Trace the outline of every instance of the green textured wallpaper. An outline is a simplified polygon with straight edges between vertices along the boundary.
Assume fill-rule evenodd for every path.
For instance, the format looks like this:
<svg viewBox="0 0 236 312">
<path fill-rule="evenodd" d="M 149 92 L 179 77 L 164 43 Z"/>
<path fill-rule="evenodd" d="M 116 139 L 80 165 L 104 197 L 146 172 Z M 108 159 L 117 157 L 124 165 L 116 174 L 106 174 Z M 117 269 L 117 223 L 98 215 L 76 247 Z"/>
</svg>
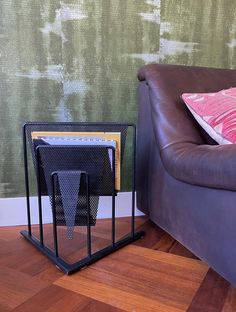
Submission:
<svg viewBox="0 0 236 312">
<path fill-rule="evenodd" d="M 26 121 L 126 121 L 135 122 L 137 114 L 136 91 L 137 86 L 136 73 L 141 66 L 147 63 L 157 62 L 232 68 L 236 66 L 236 18 L 235 1 L 227 0 L 82 0 L 20 0 L 2 0 L 0 4 L 0 131 L 1 135 L 0 146 L 0 197 L 12 197 L 24 195 L 22 157 L 21 126 Z"/>
</svg>

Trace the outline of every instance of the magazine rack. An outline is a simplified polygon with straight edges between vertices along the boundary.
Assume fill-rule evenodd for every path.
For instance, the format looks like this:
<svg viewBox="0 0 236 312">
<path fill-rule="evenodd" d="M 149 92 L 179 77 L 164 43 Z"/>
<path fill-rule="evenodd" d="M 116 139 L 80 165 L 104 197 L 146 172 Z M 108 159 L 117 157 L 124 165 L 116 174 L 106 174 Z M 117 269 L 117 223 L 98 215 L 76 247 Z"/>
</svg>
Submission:
<svg viewBox="0 0 236 312">
<path fill-rule="evenodd" d="M 70 274 L 82 268 L 132 242 L 143 236 L 144 232 L 135 232 L 135 169 L 136 129 L 135 125 L 126 123 L 79 123 L 75 122 L 47 123 L 26 123 L 23 127 L 24 161 L 28 230 L 20 233 L 42 252 L 64 272 Z M 122 189 L 123 177 L 121 182 L 121 171 L 124 161 L 125 142 L 129 147 L 131 174 L 129 174 L 131 191 L 131 212 L 129 230 L 123 237 L 116 238 L 116 195 Z M 94 252 L 92 250 L 91 227 L 96 227 L 99 197 L 104 196 L 111 199 L 111 223 L 110 244 Z M 58 228 L 66 228 L 66 242 L 73 240 L 74 228 L 86 229 L 83 234 L 79 234 L 81 239 L 87 241 L 87 245 L 83 242 L 78 243 L 78 248 L 83 247 L 86 252 L 84 256 L 72 262 L 64 259 L 61 255 L 62 248 L 58 240 Z M 50 201 L 52 221 L 51 243 L 47 244 L 45 240 L 45 234 L 47 227 L 43 220 L 43 198 L 48 197 Z M 33 233 L 34 226 L 31 221 L 31 203 L 30 196 L 36 191 L 38 200 L 38 236 Z M 110 139 L 110 136 L 119 135 L 120 140 L 114 147 L 113 140 L 98 140 L 96 136 L 100 137 L 105 133 Z M 86 139 L 86 144 L 80 141 L 81 133 Z M 57 134 L 56 145 L 52 140 Z M 44 138 L 35 136 L 41 133 Z M 33 190 L 34 179 L 36 190 Z M 129 139 L 126 137 L 129 132 Z M 62 137 L 64 141 L 61 145 Z"/>
</svg>

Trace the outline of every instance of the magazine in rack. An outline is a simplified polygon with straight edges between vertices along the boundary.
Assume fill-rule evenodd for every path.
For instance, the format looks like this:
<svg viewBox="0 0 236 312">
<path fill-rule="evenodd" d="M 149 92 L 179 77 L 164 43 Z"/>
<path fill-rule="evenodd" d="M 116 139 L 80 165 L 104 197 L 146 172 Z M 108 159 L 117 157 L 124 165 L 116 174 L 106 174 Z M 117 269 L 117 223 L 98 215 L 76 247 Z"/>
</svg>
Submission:
<svg viewBox="0 0 236 312">
<path fill-rule="evenodd" d="M 115 187 L 116 191 L 119 191 L 121 186 L 121 132 L 71 132 L 49 131 L 34 131 L 31 133 L 32 141 L 39 142 L 45 144 L 55 146 L 59 145 L 74 146 L 106 146 L 110 146 L 115 148 Z M 108 150 L 111 167 L 112 168 L 112 150 Z"/>
</svg>

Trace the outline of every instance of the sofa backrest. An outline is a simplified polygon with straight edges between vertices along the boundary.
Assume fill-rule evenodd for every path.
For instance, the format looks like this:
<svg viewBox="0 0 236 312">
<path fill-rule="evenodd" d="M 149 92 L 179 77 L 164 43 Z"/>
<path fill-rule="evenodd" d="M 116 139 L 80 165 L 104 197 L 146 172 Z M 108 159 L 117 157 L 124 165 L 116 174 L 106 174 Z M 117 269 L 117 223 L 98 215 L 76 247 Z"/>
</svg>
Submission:
<svg viewBox="0 0 236 312">
<path fill-rule="evenodd" d="M 178 65 L 156 64 L 151 64 L 143 67 L 139 70 L 138 77 L 140 81 L 146 81 L 149 88 L 151 107 L 153 119 L 158 120 L 153 125 L 155 129 L 155 135 L 161 149 L 173 144 L 181 142 L 191 142 L 197 144 L 216 144 L 197 124 L 180 97 L 182 93 L 207 92 L 215 92 L 232 87 L 236 87 L 236 70 L 188 66 Z"/>
</svg>

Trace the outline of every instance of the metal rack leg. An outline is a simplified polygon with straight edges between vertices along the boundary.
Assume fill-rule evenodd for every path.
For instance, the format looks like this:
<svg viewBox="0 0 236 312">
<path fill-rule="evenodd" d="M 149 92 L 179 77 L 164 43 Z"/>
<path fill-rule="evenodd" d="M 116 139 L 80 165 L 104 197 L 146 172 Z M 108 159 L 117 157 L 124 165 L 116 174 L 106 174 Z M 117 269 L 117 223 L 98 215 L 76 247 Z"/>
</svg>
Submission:
<svg viewBox="0 0 236 312">
<path fill-rule="evenodd" d="M 55 181 L 56 173 L 52 173 L 51 176 L 52 194 L 52 207 L 53 225 L 53 232 L 54 246 L 55 256 L 57 257 L 59 256 L 58 249 L 57 229 L 56 211 L 55 196 Z"/>
<path fill-rule="evenodd" d="M 38 200 L 39 218 L 39 222 L 40 228 L 39 226 L 40 234 L 40 241 L 41 245 L 44 245 L 43 228 L 42 211 L 42 206 L 41 189 L 41 185 L 40 168 L 40 159 L 39 148 L 36 149 L 36 154 L 37 172 L 37 178 L 38 196 Z"/>
<path fill-rule="evenodd" d="M 86 193 L 87 209 L 87 243 L 88 253 L 88 257 L 91 258 L 91 232 L 90 215 L 90 204 L 89 187 L 89 177 L 87 173 L 85 173 L 86 181 Z"/>
</svg>

